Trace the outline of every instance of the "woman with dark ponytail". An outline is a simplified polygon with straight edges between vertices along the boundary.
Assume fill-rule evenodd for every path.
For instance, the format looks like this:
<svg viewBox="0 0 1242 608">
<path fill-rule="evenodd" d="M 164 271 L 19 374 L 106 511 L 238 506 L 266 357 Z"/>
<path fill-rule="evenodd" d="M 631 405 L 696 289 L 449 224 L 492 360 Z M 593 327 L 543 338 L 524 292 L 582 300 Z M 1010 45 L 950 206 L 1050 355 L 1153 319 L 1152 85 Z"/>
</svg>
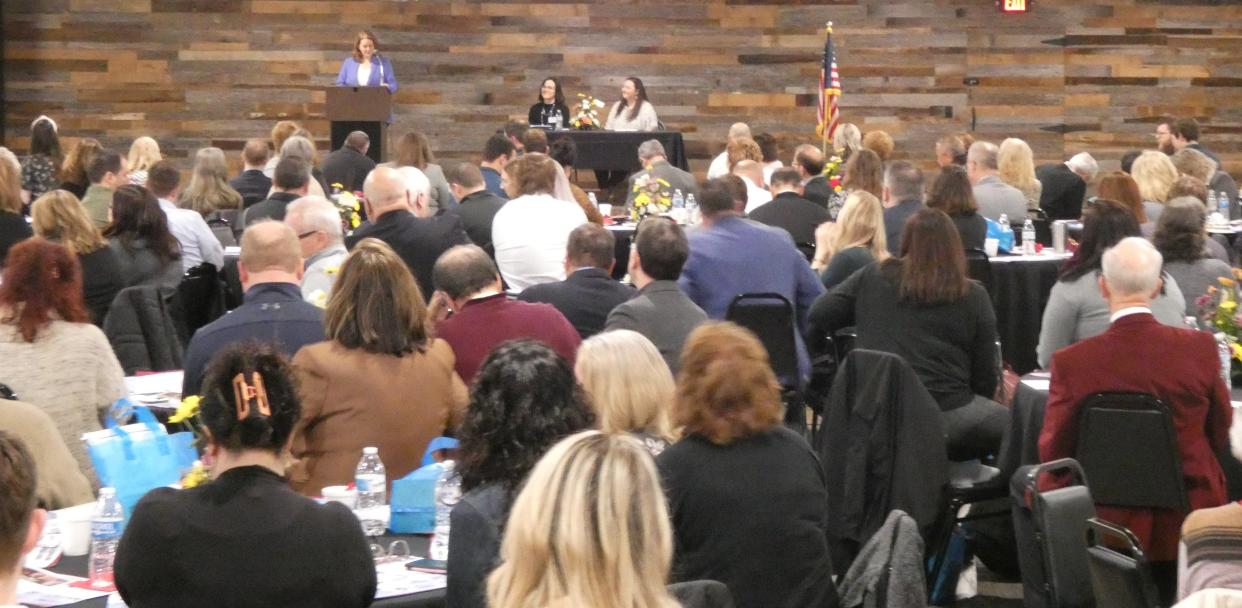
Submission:
<svg viewBox="0 0 1242 608">
<path fill-rule="evenodd" d="M 269 346 L 249 342 L 219 352 L 205 374 L 199 416 L 206 435 L 204 459 L 210 461 L 213 481 L 189 490 L 154 489 L 137 504 L 120 543 L 115 562 L 115 583 L 124 601 L 133 608 L 149 606 L 204 606 L 267 607 L 282 606 L 363 607 L 371 605 L 377 585 L 374 564 L 357 518 L 345 507 L 337 503 L 319 504 L 290 490 L 283 476 L 289 440 L 302 410 L 289 362 Z"/>
</svg>

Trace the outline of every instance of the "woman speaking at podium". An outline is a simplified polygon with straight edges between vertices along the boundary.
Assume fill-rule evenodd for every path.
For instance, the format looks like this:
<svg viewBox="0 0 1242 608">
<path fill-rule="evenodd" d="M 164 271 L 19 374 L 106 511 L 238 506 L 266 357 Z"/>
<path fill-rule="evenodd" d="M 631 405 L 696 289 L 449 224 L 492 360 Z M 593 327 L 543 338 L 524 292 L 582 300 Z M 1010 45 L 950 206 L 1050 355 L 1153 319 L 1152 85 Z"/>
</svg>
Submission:
<svg viewBox="0 0 1242 608">
<path fill-rule="evenodd" d="M 378 53 L 378 40 L 372 32 L 363 30 L 357 33 L 353 54 L 345 59 L 340 69 L 336 83 L 337 86 L 386 86 L 391 93 L 395 93 L 398 87 L 393 69 L 389 60 Z"/>
</svg>

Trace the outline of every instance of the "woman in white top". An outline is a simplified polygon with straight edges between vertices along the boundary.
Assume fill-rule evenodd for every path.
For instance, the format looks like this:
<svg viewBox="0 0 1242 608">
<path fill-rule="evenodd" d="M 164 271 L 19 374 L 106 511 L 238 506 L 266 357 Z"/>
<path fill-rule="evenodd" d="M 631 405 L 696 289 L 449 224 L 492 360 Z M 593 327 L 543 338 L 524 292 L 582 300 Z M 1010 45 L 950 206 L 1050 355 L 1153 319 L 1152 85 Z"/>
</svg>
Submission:
<svg viewBox="0 0 1242 608">
<path fill-rule="evenodd" d="M 653 106 L 649 100 L 642 81 L 636 77 L 629 77 L 623 83 L 621 89 L 621 100 L 615 103 L 609 113 L 605 128 L 614 131 L 654 131 L 659 129 L 659 121 Z"/>
<path fill-rule="evenodd" d="M 496 214 L 493 221 L 492 234 L 496 262 L 510 292 L 517 293 L 532 285 L 565 280 L 565 253 L 570 233 L 577 227 L 587 222 L 587 218 L 579 204 L 558 199 L 553 195 L 557 174 L 556 164 L 546 154 L 528 153 L 505 166 L 502 172 L 502 185 L 511 198 Z"/>
</svg>

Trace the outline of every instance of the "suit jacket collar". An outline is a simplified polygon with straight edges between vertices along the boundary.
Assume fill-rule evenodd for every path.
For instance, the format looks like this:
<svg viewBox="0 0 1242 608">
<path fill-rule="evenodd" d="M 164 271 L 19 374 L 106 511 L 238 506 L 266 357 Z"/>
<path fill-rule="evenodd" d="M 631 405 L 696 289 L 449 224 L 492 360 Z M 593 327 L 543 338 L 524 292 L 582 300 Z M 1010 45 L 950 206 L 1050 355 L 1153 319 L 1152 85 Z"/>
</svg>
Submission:
<svg viewBox="0 0 1242 608">
<path fill-rule="evenodd" d="M 297 284 L 281 282 L 273 282 L 253 285 L 244 295 L 244 304 L 259 304 L 292 301 L 302 301 L 301 289 Z"/>
<path fill-rule="evenodd" d="M 601 279 L 611 281 L 611 276 L 603 270 L 593 267 L 584 267 L 570 274 L 566 279 L 565 283 L 579 283 L 589 281 L 595 281 Z"/>
<path fill-rule="evenodd" d="M 643 287 L 639 292 L 639 294 L 645 294 L 661 292 L 679 292 L 680 290 L 677 281 L 663 280 L 656 280 Z"/>
<path fill-rule="evenodd" d="M 801 200 L 804 198 L 796 193 L 798 192 L 791 191 L 787 191 L 776 195 L 773 197 L 773 201 L 780 200 Z"/>
<path fill-rule="evenodd" d="M 1109 331 L 1118 330 L 1127 330 L 1140 327 L 1152 325 L 1160 325 L 1153 315 L 1150 311 L 1145 313 L 1137 313 L 1124 316 L 1111 323 Z"/>
<path fill-rule="evenodd" d="M 470 194 L 463 197 L 461 201 L 459 201 L 459 205 L 463 205 L 469 202 L 480 200 L 489 200 L 497 198 L 494 194 L 490 192 L 485 189 Z"/>
</svg>

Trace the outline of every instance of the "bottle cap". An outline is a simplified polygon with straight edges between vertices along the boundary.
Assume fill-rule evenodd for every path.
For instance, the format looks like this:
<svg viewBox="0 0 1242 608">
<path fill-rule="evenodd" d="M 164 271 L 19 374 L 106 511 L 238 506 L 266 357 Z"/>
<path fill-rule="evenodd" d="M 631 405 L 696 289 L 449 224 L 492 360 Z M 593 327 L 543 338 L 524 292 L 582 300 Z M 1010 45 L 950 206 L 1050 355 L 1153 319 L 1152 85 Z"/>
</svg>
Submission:
<svg viewBox="0 0 1242 608">
<path fill-rule="evenodd" d="M 113 487 L 101 487 L 99 491 L 99 497 L 115 497 L 116 493 L 116 489 Z"/>
<path fill-rule="evenodd" d="M 363 451 L 364 455 L 374 455 L 378 453 L 377 447 L 364 447 Z"/>
</svg>

